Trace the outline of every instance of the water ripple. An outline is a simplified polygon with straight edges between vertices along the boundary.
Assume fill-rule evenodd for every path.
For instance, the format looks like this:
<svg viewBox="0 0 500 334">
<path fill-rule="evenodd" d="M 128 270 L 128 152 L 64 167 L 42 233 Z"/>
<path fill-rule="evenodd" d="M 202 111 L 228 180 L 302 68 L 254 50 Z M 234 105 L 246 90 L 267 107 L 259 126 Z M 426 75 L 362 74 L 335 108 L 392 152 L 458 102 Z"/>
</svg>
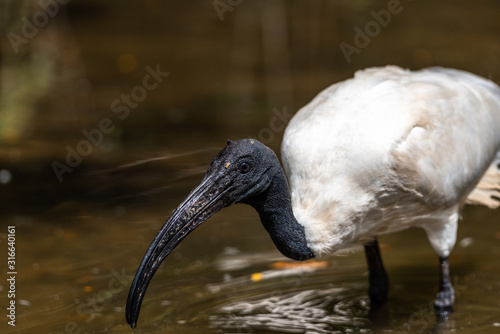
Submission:
<svg viewBox="0 0 500 334">
<path fill-rule="evenodd" d="M 218 307 L 215 311 L 215 315 L 210 316 L 209 320 L 212 327 L 227 330 L 269 330 L 294 333 L 343 333 L 348 327 L 352 331 L 354 327 L 359 332 L 367 333 L 371 332 L 367 327 L 370 323 L 367 317 L 369 310 L 369 304 L 367 298 L 360 296 L 350 288 L 337 287 L 325 289 L 309 289 L 276 295 L 263 294 L 255 296 L 250 300 L 244 299 L 229 302 Z"/>
</svg>

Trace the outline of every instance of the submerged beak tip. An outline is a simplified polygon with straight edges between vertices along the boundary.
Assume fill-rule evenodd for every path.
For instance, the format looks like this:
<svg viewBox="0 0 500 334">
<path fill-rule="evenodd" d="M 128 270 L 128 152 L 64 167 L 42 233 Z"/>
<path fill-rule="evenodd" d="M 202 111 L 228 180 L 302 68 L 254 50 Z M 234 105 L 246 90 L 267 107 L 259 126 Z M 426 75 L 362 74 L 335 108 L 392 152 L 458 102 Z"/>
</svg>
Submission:
<svg viewBox="0 0 500 334">
<path fill-rule="evenodd" d="M 131 315 L 127 315 L 126 318 L 127 323 L 129 324 L 132 329 L 135 329 L 137 325 L 137 317 L 135 317 Z"/>
<path fill-rule="evenodd" d="M 129 324 L 132 329 L 136 328 L 139 315 L 140 307 L 140 301 L 138 305 L 137 302 L 134 298 L 130 297 L 127 300 L 126 308 L 125 313 L 126 322 Z M 137 304 L 139 308 L 137 310 Z"/>
</svg>

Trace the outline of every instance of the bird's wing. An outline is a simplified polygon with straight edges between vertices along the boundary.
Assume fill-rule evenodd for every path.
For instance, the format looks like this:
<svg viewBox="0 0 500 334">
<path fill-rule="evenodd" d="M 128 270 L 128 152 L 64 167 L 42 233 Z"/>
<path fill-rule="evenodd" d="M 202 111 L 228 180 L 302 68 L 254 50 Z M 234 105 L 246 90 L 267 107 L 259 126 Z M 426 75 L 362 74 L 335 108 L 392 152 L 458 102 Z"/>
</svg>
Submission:
<svg viewBox="0 0 500 334">
<path fill-rule="evenodd" d="M 337 196 L 339 201 L 343 201 L 352 194 L 351 202 L 365 194 L 373 194 L 386 182 L 391 187 L 400 187 L 420 198 L 431 208 L 453 205 L 463 200 L 474 187 L 491 163 L 500 147 L 500 88 L 490 81 L 463 71 L 440 68 L 434 68 L 413 72 L 392 66 L 375 68 L 357 72 L 355 78 L 329 86 L 293 117 L 286 129 L 282 145 L 282 154 L 284 165 L 291 182 L 292 197 L 317 198 L 323 193 L 328 192 L 327 203 Z"/>
<path fill-rule="evenodd" d="M 415 108 L 414 113 L 418 115 L 414 125 L 395 147 L 392 153 L 395 162 L 394 167 L 402 185 L 422 198 L 429 207 L 445 207 L 464 201 L 468 194 L 472 191 L 492 162 L 500 146 L 500 89 L 490 81 L 462 71 L 439 68 L 433 68 L 424 71 L 416 72 L 414 79 L 407 86 L 408 93 L 412 96 L 407 108 Z"/>
</svg>

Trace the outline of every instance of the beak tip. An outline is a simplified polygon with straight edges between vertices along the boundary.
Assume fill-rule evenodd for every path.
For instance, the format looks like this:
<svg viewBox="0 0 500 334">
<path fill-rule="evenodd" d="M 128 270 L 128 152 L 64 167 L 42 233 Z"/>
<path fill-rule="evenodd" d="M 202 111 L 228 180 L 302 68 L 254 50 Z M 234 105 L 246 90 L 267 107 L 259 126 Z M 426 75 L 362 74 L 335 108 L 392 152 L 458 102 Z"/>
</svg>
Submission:
<svg viewBox="0 0 500 334">
<path fill-rule="evenodd" d="M 129 324 L 132 329 L 135 329 L 137 325 L 138 315 L 137 313 L 132 311 L 132 312 L 128 309 L 128 305 L 127 304 L 126 319 L 127 323 Z"/>
<path fill-rule="evenodd" d="M 130 317 L 126 317 L 128 318 L 126 319 L 128 324 L 129 324 L 132 329 L 135 329 L 137 325 L 137 319 L 131 319 Z"/>
</svg>

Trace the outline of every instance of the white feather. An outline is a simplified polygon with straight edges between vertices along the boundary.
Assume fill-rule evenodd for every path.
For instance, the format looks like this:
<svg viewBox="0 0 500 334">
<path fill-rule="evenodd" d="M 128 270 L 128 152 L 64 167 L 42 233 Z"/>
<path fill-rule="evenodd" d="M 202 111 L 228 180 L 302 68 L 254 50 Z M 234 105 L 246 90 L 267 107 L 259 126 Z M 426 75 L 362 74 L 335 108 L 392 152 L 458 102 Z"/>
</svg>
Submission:
<svg viewBox="0 0 500 334">
<path fill-rule="evenodd" d="M 304 226 L 309 245 L 316 255 L 333 252 L 354 242 L 366 240 L 379 234 L 392 232 L 415 226 L 425 228 L 433 247 L 440 256 L 449 255 L 455 243 L 458 210 L 491 164 L 500 148 L 500 89 L 492 82 L 466 72 L 441 68 L 434 68 L 413 72 L 394 66 L 357 71 L 354 78 L 332 85 L 323 91 L 293 117 L 286 129 L 282 145 L 282 159 L 289 179 L 294 213 L 300 224 Z M 476 196 L 475 203 L 485 203 Z M 495 181 L 499 184 L 500 178 L 497 174 Z"/>
</svg>

